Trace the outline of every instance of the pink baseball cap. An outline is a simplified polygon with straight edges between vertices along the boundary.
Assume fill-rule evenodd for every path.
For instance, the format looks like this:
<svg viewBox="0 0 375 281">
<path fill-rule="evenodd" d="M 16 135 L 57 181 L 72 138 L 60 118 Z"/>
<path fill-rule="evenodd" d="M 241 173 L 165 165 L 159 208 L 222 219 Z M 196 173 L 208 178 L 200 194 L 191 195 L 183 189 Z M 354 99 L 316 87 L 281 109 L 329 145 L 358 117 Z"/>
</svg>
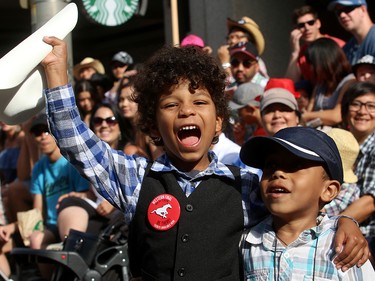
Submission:
<svg viewBox="0 0 375 281">
<path fill-rule="evenodd" d="M 203 48 L 204 48 L 204 41 L 200 37 L 193 34 L 189 34 L 191 35 L 187 35 L 181 42 L 181 47 L 191 45 L 197 46 Z"/>
</svg>

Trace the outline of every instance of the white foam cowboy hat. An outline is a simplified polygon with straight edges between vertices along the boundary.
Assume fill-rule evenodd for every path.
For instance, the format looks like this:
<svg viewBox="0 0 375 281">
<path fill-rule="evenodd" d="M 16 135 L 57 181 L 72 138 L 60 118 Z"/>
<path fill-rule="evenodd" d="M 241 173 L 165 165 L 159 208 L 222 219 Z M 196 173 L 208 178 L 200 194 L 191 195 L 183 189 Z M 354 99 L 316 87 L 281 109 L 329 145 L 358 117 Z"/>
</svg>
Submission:
<svg viewBox="0 0 375 281">
<path fill-rule="evenodd" d="M 46 88 L 46 81 L 43 69 L 40 63 L 53 48 L 41 40 L 46 36 L 54 36 L 60 39 L 64 39 L 67 34 L 72 31 L 76 24 L 78 19 L 78 10 L 76 4 L 70 3 L 41 27 L 5 55 L 0 60 L 0 120 L 8 124 L 19 124 L 27 120 L 39 112 L 44 108 L 45 104 L 43 93 L 43 88 Z"/>
</svg>

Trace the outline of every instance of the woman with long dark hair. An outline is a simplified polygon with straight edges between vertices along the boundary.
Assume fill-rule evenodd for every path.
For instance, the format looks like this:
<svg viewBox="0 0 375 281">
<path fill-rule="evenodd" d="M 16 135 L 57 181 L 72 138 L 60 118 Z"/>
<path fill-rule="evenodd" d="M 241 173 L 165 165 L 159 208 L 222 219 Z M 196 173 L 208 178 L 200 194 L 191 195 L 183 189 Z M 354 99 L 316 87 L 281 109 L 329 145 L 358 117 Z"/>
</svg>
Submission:
<svg viewBox="0 0 375 281">
<path fill-rule="evenodd" d="M 311 67 L 314 87 L 313 94 L 308 105 L 307 109 L 302 116 L 305 123 L 314 120 L 316 124 L 326 126 L 335 126 L 341 122 L 341 111 L 340 106 L 342 98 L 349 85 L 355 81 L 354 75 L 352 74 L 350 65 L 343 51 L 336 42 L 329 38 L 320 38 L 310 44 L 306 51 L 306 58 Z"/>
</svg>

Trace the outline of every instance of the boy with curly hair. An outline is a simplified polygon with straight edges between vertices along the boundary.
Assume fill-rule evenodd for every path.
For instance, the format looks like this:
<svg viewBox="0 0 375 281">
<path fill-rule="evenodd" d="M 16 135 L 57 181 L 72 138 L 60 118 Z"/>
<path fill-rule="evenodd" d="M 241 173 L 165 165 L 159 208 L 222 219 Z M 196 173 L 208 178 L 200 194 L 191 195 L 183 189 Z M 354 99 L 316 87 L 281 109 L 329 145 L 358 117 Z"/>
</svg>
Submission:
<svg viewBox="0 0 375 281">
<path fill-rule="evenodd" d="M 196 47 L 164 47 L 145 63 L 143 70 L 138 74 L 134 86 L 137 93 L 136 100 L 139 104 L 140 128 L 153 138 L 155 143 L 164 147 L 165 154 L 152 162 L 138 155 L 128 156 L 119 151 L 112 150 L 107 144 L 95 136 L 81 120 L 75 103 L 72 89 L 68 82 L 65 43 L 57 38 L 45 37 L 43 41 L 53 46 L 53 50 L 42 62 L 45 69 L 49 89 L 45 90 L 50 127 L 65 157 L 83 173 L 105 198 L 124 213 L 126 221 L 130 228 L 129 241 L 129 251 L 132 275 L 147 280 L 241 280 L 243 275 L 238 246 L 243 229 L 255 224 L 265 215 L 265 208 L 258 195 L 259 180 L 257 176 L 243 169 L 227 166 L 217 161 L 215 154 L 210 151 L 210 146 L 215 143 L 228 117 L 227 104 L 224 94 L 225 74 L 214 59 Z M 338 236 L 337 245 L 348 244 L 338 264 L 343 265 L 354 262 L 364 263 L 360 258 L 367 253 L 358 228 L 354 240 L 347 233 L 353 233 L 353 223 L 346 220 L 350 226 Z"/>
</svg>

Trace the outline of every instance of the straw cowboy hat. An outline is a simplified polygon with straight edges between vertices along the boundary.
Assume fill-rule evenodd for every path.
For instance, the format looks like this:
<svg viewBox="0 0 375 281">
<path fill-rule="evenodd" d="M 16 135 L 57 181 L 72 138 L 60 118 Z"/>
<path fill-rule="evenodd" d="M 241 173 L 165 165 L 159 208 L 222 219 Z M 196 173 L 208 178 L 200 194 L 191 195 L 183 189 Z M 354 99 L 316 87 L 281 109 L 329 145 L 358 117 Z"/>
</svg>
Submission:
<svg viewBox="0 0 375 281">
<path fill-rule="evenodd" d="M 19 124 L 31 118 L 43 109 L 45 105 L 43 90 L 47 86 L 43 69 L 39 63 L 50 53 L 52 47 L 42 41 L 44 36 L 53 36 L 62 39 L 73 30 L 76 25 L 78 18 L 78 10 L 76 4 L 70 3 L 41 27 L 10 51 L 0 59 L 0 120 L 8 124 Z"/>
<path fill-rule="evenodd" d="M 86 57 L 79 63 L 74 66 L 73 70 L 73 74 L 75 78 L 75 79 L 79 80 L 80 78 L 79 73 L 80 75 L 80 71 L 84 68 L 92 67 L 93 68 L 99 73 L 101 74 L 105 74 L 105 70 L 103 64 L 98 60 L 90 57 Z"/>
<path fill-rule="evenodd" d="M 261 55 L 264 51 L 265 45 L 265 41 L 263 35 L 260 30 L 259 27 L 255 21 L 248 17 L 244 16 L 239 20 L 238 21 L 228 18 L 227 19 L 227 23 L 228 31 L 230 31 L 233 27 L 237 27 L 246 31 L 254 38 L 254 42 L 253 42 L 257 48 L 259 55 Z"/>
<path fill-rule="evenodd" d="M 351 183 L 356 183 L 358 179 L 354 173 L 353 168 L 359 152 L 359 145 L 357 141 L 351 132 L 343 129 L 337 128 L 333 128 L 326 134 L 331 137 L 335 142 L 340 154 L 342 160 L 344 175 L 344 182 Z"/>
</svg>

